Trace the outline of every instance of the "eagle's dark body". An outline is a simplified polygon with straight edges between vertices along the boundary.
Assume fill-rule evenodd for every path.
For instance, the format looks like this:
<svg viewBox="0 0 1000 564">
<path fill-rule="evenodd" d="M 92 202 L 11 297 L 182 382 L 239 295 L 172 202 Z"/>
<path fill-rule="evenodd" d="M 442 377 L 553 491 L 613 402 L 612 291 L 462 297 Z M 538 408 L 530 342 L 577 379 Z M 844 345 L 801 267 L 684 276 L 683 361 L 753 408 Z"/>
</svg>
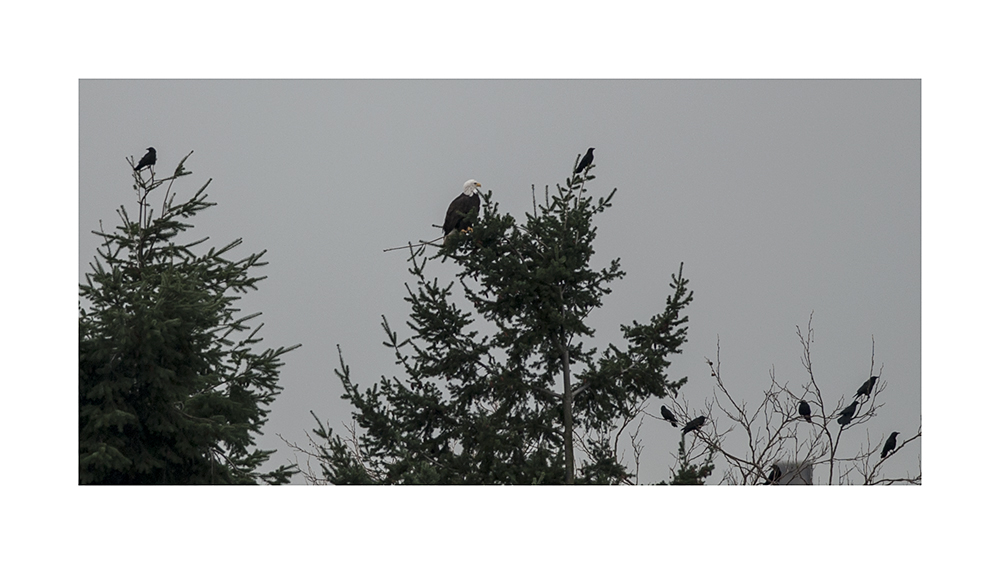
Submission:
<svg viewBox="0 0 1000 564">
<path fill-rule="evenodd" d="M 443 231 L 446 236 L 456 229 L 461 231 L 470 227 L 478 214 L 478 209 L 480 205 L 480 197 L 476 189 L 481 186 L 475 180 L 470 180 L 465 183 L 462 194 L 455 198 L 450 205 L 447 211 L 443 226 Z"/>
</svg>

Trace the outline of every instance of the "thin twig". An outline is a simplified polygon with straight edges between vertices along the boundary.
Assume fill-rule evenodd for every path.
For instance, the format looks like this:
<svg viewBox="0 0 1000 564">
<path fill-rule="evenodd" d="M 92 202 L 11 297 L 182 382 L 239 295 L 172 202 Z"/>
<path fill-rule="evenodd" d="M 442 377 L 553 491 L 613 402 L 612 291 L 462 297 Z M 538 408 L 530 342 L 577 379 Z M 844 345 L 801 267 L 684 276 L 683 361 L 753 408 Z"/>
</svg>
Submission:
<svg viewBox="0 0 1000 564">
<path fill-rule="evenodd" d="M 417 247 L 418 248 L 428 245 L 437 246 L 441 245 L 434 245 L 438 241 L 445 238 L 448 235 L 446 234 L 430 241 L 426 241 L 420 240 L 416 246 L 411 243 L 402 246 L 384 249 L 383 248 L 383 252 L 386 252 L 411 248 Z"/>
</svg>

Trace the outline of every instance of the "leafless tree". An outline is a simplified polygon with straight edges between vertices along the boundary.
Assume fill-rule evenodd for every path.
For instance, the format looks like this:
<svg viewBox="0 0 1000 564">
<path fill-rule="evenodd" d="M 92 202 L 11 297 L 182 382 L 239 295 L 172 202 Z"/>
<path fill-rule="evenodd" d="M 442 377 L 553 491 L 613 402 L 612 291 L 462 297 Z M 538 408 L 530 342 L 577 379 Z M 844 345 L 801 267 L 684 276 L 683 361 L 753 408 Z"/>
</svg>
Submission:
<svg viewBox="0 0 1000 564">
<path fill-rule="evenodd" d="M 858 404 L 847 425 L 838 424 L 838 417 L 850 402 L 843 395 L 834 403 L 824 397 L 815 377 L 810 354 L 810 345 L 813 341 L 812 318 L 811 314 L 806 332 L 796 327 L 802 350 L 801 361 L 809 380 L 797 390 L 776 379 L 774 369 L 770 369 L 770 383 L 761 402 L 754 405 L 731 395 L 723 378 L 721 366 L 721 347 L 717 344 L 716 360 L 705 359 L 716 386 L 711 398 L 705 401 L 704 408 L 696 413 L 685 398 L 668 398 L 671 411 L 688 421 L 698 414 L 707 415 L 708 422 L 693 434 L 699 439 L 689 452 L 691 460 L 717 453 L 728 463 L 721 482 L 728 484 L 747 485 L 764 483 L 771 466 L 777 462 L 798 461 L 799 466 L 785 469 L 785 473 L 793 475 L 811 465 L 828 484 L 867 484 L 922 483 L 919 468 L 915 476 L 888 478 L 880 473 L 884 462 L 922 436 L 920 427 L 911 437 L 899 441 L 895 449 L 883 459 L 879 455 L 886 437 L 875 443 L 868 436 L 865 444 L 852 453 L 846 453 L 841 441 L 845 431 L 866 425 L 884 405 L 881 396 L 888 385 L 881 379 L 882 365 L 876 375 L 874 338 L 872 345 L 870 377 L 877 378 L 868 394 L 860 393 L 854 398 Z M 798 413 L 799 400 L 806 400 L 812 407 L 811 423 Z"/>
</svg>

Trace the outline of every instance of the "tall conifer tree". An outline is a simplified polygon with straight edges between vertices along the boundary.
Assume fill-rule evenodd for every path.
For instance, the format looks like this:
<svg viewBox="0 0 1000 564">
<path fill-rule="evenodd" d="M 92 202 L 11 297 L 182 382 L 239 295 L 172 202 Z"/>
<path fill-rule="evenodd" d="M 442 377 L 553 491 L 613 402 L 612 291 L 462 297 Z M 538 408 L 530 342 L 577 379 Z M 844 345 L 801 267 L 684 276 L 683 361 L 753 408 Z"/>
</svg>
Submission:
<svg viewBox="0 0 1000 564">
<path fill-rule="evenodd" d="M 185 221 L 214 204 L 206 201 L 207 182 L 193 197 L 175 206 L 171 188 L 175 179 L 191 173 L 184 171 L 185 156 L 171 177 L 156 179 L 151 170 L 132 173 L 138 201 L 138 218 L 131 218 L 123 205 L 117 212 L 122 222 L 113 232 L 95 231 L 104 240 L 84 284 L 80 284 L 79 330 L 79 480 L 81 484 L 243 484 L 287 482 L 295 468 L 284 466 L 264 474 L 259 469 L 273 452 L 255 449 L 253 434 L 260 434 L 270 404 L 281 389 L 277 382 L 281 356 L 297 346 L 255 352 L 260 324 L 253 330 L 245 323 L 260 314 L 240 316 L 234 302 L 264 278 L 251 276 L 250 269 L 263 266 L 263 251 L 235 261 L 226 257 L 241 241 L 197 255 L 194 249 L 208 237 L 190 243 L 177 240 L 192 226 Z M 157 190 L 164 194 L 162 210 L 157 218 L 148 200 Z"/>
<path fill-rule="evenodd" d="M 354 431 L 344 438 L 317 418 L 316 443 L 324 480 L 331 483 L 446 483 L 479 484 L 629 483 L 634 477 L 618 457 L 617 440 L 621 427 L 636 417 L 644 400 L 676 391 L 687 379 L 668 381 L 668 355 L 679 353 L 686 338 L 687 317 L 681 311 L 693 299 L 681 270 L 673 277 L 665 307 L 647 322 L 621 326 L 623 346 L 607 345 L 601 354 L 587 346 L 595 332 L 587 322 L 589 314 L 600 307 L 613 281 L 624 276 L 618 258 L 599 270 L 591 266 L 596 234 L 595 217 L 609 208 L 615 192 L 596 200 L 588 194 L 591 166 L 580 175 L 572 175 L 532 209 L 520 225 L 510 214 L 501 214 L 490 193 L 485 194 L 482 215 L 470 232 L 450 237 L 433 257 L 426 256 L 425 247 L 411 249 L 409 270 L 415 279 L 405 299 L 410 305 L 409 337 L 401 339 L 383 317 L 383 327 L 402 373 L 361 392 L 341 355 L 338 373 L 354 411 Z M 442 284 L 429 259 L 453 262 L 458 268 L 457 280 Z M 462 299 L 455 296 L 457 281 Z"/>
</svg>

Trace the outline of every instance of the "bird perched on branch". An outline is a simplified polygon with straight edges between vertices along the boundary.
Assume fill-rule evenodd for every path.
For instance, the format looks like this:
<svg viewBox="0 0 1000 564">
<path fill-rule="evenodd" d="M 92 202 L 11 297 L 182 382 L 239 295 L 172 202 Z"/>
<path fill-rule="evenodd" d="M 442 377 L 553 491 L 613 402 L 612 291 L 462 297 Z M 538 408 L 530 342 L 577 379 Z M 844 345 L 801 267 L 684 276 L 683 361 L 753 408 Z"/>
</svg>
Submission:
<svg viewBox="0 0 1000 564">
<path fill-rule="evenodd" d="M 686 424 L 682 430 L 682 435 L 683 435 L 690 431 L 698 430 L 703 426 L 706 421 L 706 416 L 699 416 Z"/>
<path fill-rule="evenodd" d="M 148 147 L 147 152 L 140 160 L 136 166 L 134 167 L 134 171 L 138 171 L 143 168 L 154 165 L 156 162 L 156 150 L 152 147 Z"/>
<path fill-rule="evenodd" d="M 890 435 L 887 440 L 881 452 L 881 458 L 884 459 L 892 451 L 896 449 L 896 437 L 899 433 L 894 431 Z"/>
<path fill-rule="evenodd" d="M 594 157 L 593 153 L 594 149 L 593 147 L 588 149 L 587 153 L 583 156 L 573 174 L 579 174 L 589 166 L 592 164 Z"/>
<path fill-rule="evenodd" d="M 798 408 L 798 412 L 801 416 L 805 418 L 807 422 L 811 423 L 811 409 L 808 403 L 804 400 L 800 400 Z"/>
<path fill-rule="evenodd" d="M 660 412 L 662 417 L 667 421 L 670 422 L 673 427 L 678 427 L 678 422 L 675 416 L 665 406 L 661 406 Z"/>
<path fill-rule="evenodd" d="M 857 391 L 855 397 L 859 397 L 862 395 L 868 396 L 870 397 L 875 385 L 878 376 L 871 376 Z"/>
<path fill-rule="evenodd" d="M 777 464 L 772 464 L 770 472 L 765 480 L 765 484 L 776 484 L 781 477 L 782 473 L 781 469 L 779 468 Z"/>
<path fill-rule="evenodd" d="M 855 401 L 846 408 L 840 412 L 840 416 L 837 421 L 842 426 L 846 425 L 850 422 L 854 415 L 859 401 Z"/>
<path fill-rule="evenodd" d="M 477 216 L 480 203 L 480 198 L 478 190 L 482 185 L 476 181 L 472 179 L 465 182 L 462 193 L 452 201 L 447 211 L 443 226 L 443 231 L 447 237 L 455 230 L 463 231 L 471 227 L 472 222 Z"/>
</svg>

